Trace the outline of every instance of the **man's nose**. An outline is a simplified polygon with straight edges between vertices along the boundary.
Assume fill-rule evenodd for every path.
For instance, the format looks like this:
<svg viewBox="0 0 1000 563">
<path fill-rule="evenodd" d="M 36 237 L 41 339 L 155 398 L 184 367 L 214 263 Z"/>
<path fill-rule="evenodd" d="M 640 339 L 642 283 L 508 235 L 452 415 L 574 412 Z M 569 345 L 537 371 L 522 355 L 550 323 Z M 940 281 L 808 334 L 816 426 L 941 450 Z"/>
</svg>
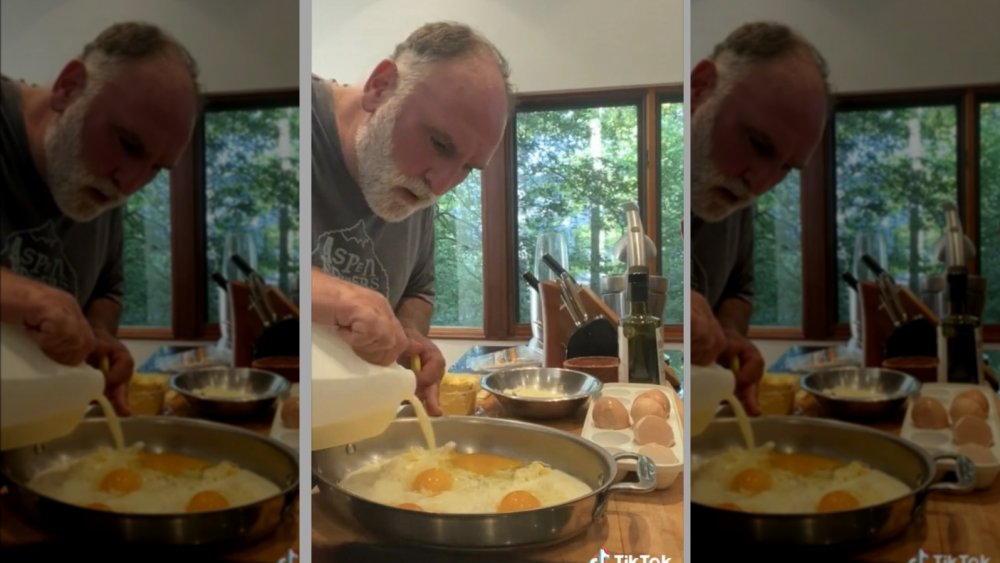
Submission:
<svg viewBox="0 0 1000 563">
<path fill-rule="evenodd" d="M 439 164 L 431 169 L 426 176 L 425 179 L 431 192 L 439 197 L 449 191 L 463 181 L 468 172 L 465 168 L 459 165 L 441 165 Z"/>
<path fill-rule="evenodd" d="M 113 181 L 120 192 L 126 196 L 130 196 L 138 191 L 152 180 L 156 173 L 136 166 L 125 166 L 117 169 L 113 177 Z"/>
<path fill-rule="evenodd" d="M 766 163 L 756 162 L 743 176 L 743 181 L 746 186 L 754 195 L 759 196 L 765 193 L 782 181 L 787 173 L 787 171 L 783 166 L 771 163 Z"/>
</svg>

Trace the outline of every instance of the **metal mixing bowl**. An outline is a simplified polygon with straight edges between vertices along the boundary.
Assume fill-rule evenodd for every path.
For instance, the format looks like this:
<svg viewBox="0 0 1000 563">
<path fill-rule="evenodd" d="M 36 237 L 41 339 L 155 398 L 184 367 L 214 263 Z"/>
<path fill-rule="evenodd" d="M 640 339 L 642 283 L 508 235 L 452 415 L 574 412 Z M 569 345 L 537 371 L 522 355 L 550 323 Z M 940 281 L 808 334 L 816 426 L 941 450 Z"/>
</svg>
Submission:
<svg viewBox="0 0 1000 563">
<path fill-rule="evenodd" d="M 868 419 L 891 415 L 904 405 L 907 399 L 919 391 L 921 385 L 914 377 L 898 371 L 876 368 L 845 367 L 811 372 L 801 378 L 801 388 L 813 395 L 824 410 L 835 417 L 853 419 Z"/>
<path fill-rule="evenodd" d="M 248 417 L 259 414 L 269 409 L 279 397 L 290 389 L 290 383 L 280 375 L 267 371 L 248 368 L 208 367 L 181 372 L 171 377 L 170 382 L 171 388 L 183 396 L 199 415 L 215 418 L 233 418 Z M 209 388 L 224 390 L 227 394 L 231 392 L 237 396 L 214 396 L 205 392 Z"/>
<path fill-rule="evenodd" d="M 597 378 L 582 372 L 559 368 L 547 368 L 531 367 L 496 371 L 484 377 L 481 383 L 481 387 L 495 396 L 498 401 L 510 416 L 536 419 L 554 419 L 572 416 L 578 409 L 587 404 L 591 397 L 601 390 L 602 384 Z M 534 397 L 515 394 L 515 390 L 523 388 L 544 393 L 553 393 L 553 396 Z"/>
</svg>

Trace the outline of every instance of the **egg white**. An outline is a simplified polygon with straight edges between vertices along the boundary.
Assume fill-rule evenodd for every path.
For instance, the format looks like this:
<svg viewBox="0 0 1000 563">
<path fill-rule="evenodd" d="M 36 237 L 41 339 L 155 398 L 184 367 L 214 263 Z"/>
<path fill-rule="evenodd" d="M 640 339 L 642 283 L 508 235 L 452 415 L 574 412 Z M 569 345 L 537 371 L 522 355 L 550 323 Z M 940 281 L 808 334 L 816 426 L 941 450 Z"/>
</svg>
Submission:
<svg viewBox="0 0 1000 563">
<path fill-rule="evenodd" d="M 859 502 L 859 507 L 872 506 L 910 493 L 910 488 L 894 477 L 855 460 L 833 469 L 819 470 L 805 476 L 772 466 L 767 460 L 774 447 L 773 442 L 752 450 L 732 448 L 714 458 L 698 460 L 692 467 L 691 489 L 693 501 L 703 505 L 717 506 L 724 503 L 736 504 L 744 512 L 785 514 L 816 513 L 818 504 L 824 495 L 836 490 L 850 492 Z M 755 468 L 770 474 L 772 481 L 772 488 L 755 494 L 732 490 L 731 485 L 734 477 L 742 471 Z"/>
<path fill-rule="evenodd" d="M 449 459 L 456 446 L 453 441 L 443 446 L 432 450 L 415 448 L 384 461 L 371 464 L 353 472 L 340 481 L 340 486 L 351 493 L 374 502 L 394 506 L 404 503 L 414 503 L 427 512 L 442 513 L 483 514 L 496 513 L 502 498 L 512 491 L 521 490 L 529 492 L 537 498 L 543 507 L 559 504 L 590 494 L 593 490 L 586 483 L 560 470 L 552 468 L 541 462 L 534 461 L 515 469 L 505 469 L 485 476 L 453 465 Z M 412 489 L 413 481 L 421 472 L 431 468 L 439 468 L 448 472 L 453 478 L 453 488 L 434 495 Z"/>
<path fill-rule="evenodd" d="M 174 475 L 140 465 L 138 457 L 144 446 L 139 443 L 122 450 L 118 450 L 102 447 L 79 458 L 66 461 L 34 477 L 26 486 L 31 489 L 46 496 L 72 504 L 83 505 L 102 503 L 115 512 L 157 514 L 186 512 L 186 504 L 195 493 L 207 490 L 218 492 L 227 500 L 230 507 L 250 504 L 281 492 L 276 484 L 261 476 L 228 462 L 222 462 L 200 469 L 190 469 Z M 138 474 L 142 484 L 137 490 L 126 493 L 100 490 L 100 483 L 109 472 L 121 468 L 127 468 Z"/>
</svg>

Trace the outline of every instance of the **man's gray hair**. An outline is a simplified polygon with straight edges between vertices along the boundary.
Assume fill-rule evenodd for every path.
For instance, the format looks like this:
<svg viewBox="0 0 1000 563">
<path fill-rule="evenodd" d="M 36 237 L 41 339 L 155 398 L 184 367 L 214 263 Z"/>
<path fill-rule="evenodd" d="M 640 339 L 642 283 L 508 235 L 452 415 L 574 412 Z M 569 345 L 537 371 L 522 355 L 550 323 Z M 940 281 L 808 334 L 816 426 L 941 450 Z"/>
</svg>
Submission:
<svg viewBox="0 0 1000 563">
<path fill-rule="evenodd" d="M 454 22 L 435 22 L 422 25 L 408 36 L 402 43 L 398 44 L 390 58 L 399 64 L 408 66 L 419 72 L 423 72 L 426 66 L 472 56 L 483 56 L 495 63 L 503 79 L 508 101 L 508 109 L 514 108 L 514 97 L 513 88 L 509 80 L 510 68 L 506 59 L 495 45 L 478 32 L 467 25 Z"/>
<path fill-rule="evenodd" d="M 108 63 L 112 64 L 149 61 L 159 57 L 174 57 L 183 64 L 194 85 L 196 96 L 200 89 L 197 78 L 199 71 L 197 63 L 188 50 L 170 35 L 155 25 L 141 22 L 124 22 L 115 24 L 105 29 L 92 41 L 85 46 L 79 58 L 86 64 L 101 66 Z"/>
<path fill-rule="evenodd" d="M 822 79 L 827 101 L 827 108 L 831 108 L 831 87 L 828 80 L 829 70 L 825 59 L 815 46 L 799 34 L 784 24 L 769 22 L 755 22 L 744 24 L 733 31 L 720 43 L 715 46 L 710 59 L 718 65 L 729 66 L 737 73 L 745 72 L 754 63 L 770 61 L 792 56 L 803 56 L 814 64 Z"/>
</svg>

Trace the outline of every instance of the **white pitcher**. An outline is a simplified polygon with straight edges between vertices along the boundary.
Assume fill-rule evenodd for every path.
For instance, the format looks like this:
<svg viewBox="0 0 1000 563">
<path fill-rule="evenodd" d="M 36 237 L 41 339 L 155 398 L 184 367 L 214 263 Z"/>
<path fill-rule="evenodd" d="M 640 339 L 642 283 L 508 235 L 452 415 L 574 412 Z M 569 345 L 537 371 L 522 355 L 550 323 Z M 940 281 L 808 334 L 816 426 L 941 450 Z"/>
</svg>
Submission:
<svg viewBox="0 0 1000 563">
<path fill-rule="evenodd" d="M 41 443 L 69 434 L 81 421 L 90 402 L 102 394 L 105 382 L 101 372 L 85 364 L 70 366 L 60 364 L 47 357 L 21 326 L 2 324 L 0 328 L 0 451 Z"/>
<path fill-rule="evenodd" d="M 371 364 L 357 356 L 347 343 L 340 337 L 335 328 L 323 325 L 312 324 L 312 449 L 317 450 L 352 443 L 378 435 L 385 431 L 395 417 L 401 402 L 411 397 L 416 390 L 416 377 L 413 372 L 396 364 L 384 367 Z"/>
</svg>

